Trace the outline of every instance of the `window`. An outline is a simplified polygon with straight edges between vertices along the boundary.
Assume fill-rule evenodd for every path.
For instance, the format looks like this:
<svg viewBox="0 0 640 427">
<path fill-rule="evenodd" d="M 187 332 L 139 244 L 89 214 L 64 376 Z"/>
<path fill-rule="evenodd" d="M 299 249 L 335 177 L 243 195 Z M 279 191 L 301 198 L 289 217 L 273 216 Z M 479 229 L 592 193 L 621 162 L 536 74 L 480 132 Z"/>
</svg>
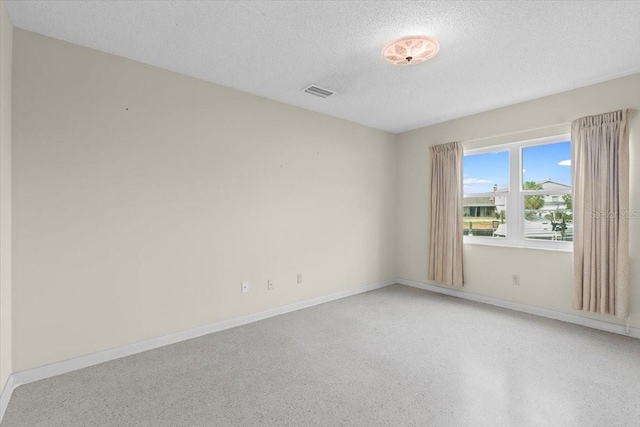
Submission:
<svg viewBox="0 0 640 427">
<path fill-rule="evenodd" d="M 478 243 L 571 250 L 573 237 L 571 172 L 571 143 L 568 134 L 563 136 L 526 141 L 479 149 L 466 150 L 463 163 L 464 179 L 464 243 Z"/>
</svg>

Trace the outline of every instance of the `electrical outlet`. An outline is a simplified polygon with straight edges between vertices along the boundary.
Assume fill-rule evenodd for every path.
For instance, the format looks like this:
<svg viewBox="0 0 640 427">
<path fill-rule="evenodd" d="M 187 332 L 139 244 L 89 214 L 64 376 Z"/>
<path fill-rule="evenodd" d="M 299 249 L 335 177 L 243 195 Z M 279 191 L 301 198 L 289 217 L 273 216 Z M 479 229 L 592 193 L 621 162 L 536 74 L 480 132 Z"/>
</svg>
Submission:
<svg viewBox="0 0 640 427">
<path fill-rule="evenodd" d="M 520 284 L 520 276 L 515 274 L 513 275 L 512 276 L 512 285 L 517 286 L 521 285 Z"/>
<path fill-rule="evenodd" d="M 268 282 L 268 290 L 272 290 L 274 289 L 274 285 L 273 280 L 269 279 Z"/>
<path fill-rule="evenodd" d="M 245 293 L 249 292 L 250 286 L 249 282 L 247 281 L 242 281 L 241 286 L 241 293 Z"/>
<path fill-rule="evenodd" d="M 301 274 L 297 274 L 297 284 L 301 284 L 302 282 L 302 276 Z"/>
</svg>

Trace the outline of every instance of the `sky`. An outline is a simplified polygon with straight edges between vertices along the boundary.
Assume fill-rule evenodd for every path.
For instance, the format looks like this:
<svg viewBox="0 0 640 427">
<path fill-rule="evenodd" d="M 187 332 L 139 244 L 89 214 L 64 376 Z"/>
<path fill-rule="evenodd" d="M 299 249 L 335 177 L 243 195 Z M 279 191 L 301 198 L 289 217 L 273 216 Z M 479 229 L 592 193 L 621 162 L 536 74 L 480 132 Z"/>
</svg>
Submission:
<svg viewBox="0 0 640 427">
<path fill-rule="evenodd" d="M 522 148 L 523 181 L 544 181 L 549 179 L 567 185 L 571 185 L 571 148 L 570 141 Z M 463 162 L 464 190 L 465 194 L 492 192 L 495 183 L 501 188 L 508 187 L 509 177 L 509 151 L 503 151 L 465 156 Z"/>
</svg>

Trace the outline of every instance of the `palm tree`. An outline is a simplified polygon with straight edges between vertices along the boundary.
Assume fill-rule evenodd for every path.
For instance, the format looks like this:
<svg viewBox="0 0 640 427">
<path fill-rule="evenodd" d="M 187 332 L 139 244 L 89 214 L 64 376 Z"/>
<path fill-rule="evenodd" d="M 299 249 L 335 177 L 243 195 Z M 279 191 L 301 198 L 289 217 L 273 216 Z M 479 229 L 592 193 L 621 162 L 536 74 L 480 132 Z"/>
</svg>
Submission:
<svg viewBox="0 0 640 427">
<path fill-rule="evenodd" d="M 525 196 L 525 210 L 538 210 L 543 207 L 544 203 L 544 197 L 540 195 L 533 196 Z M 542 185 L 537 183 L 533 181 L 525 181 L 523 184 L 523 190 L 541 190 L 543 189 Z"/>
</svg>

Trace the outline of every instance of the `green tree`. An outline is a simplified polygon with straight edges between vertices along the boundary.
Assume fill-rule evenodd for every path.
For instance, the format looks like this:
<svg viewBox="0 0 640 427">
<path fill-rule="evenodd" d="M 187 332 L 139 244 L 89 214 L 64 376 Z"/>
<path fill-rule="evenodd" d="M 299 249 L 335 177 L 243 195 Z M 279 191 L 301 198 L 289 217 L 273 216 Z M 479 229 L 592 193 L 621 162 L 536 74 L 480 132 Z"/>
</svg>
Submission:
<svg viewBox="0 0 640 427">
<path fill-rule="evenodd" d="M 540 195 L 533 196 L 525 196 L 525 210 L 537 210 L 543 207 L 544 203 L 544 197 Z M 543 189 L 541 185 L 533 181 L 525 181 L 523 184 L 523 190 L 541 190 Z"/>
<path fill-rule="evenodd" d="M 563 200 L 567 210 L 572 210 L 572 195 L 568 194 L 567 195 L 563 195 Z"/>
</svg>

